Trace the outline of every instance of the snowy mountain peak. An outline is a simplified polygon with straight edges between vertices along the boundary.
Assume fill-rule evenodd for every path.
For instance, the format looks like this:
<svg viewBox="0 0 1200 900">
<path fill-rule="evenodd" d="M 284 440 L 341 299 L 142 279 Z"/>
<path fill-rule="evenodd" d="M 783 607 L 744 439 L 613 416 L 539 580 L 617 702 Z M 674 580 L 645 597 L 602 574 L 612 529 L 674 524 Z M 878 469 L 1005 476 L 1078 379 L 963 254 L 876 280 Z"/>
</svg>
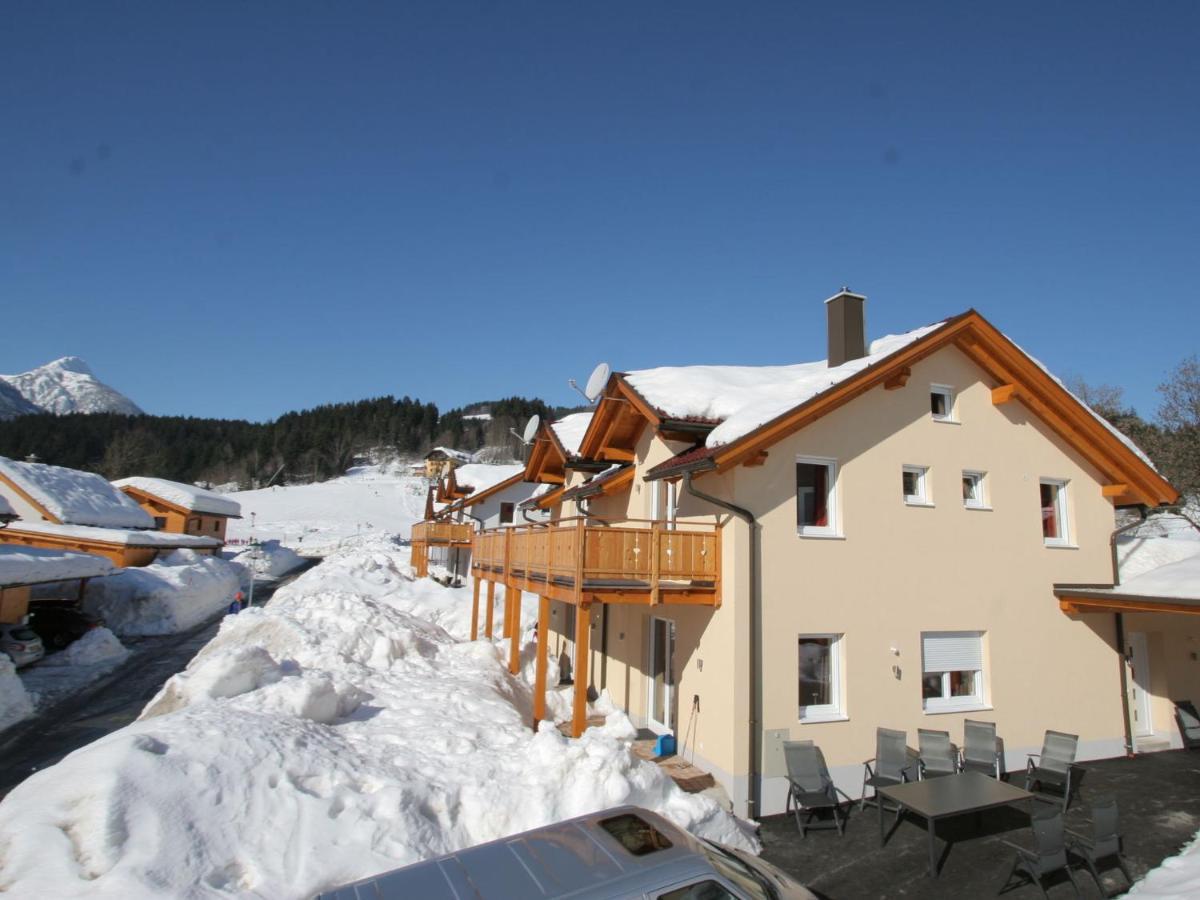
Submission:
<svg viewBox="0 0 1200 900">
<path fill-rule="evenodd" d="M 130 415 L 142 414 L 142 410 L 131 400 L 119 392 L 96 379 L 87 363 L 79 357 L 67 356 L 27 372 L 15 375 L 0 375 L 0 418 L 10 418 L 17 415 L 41 411 L 57 414 L 111 412 Z"/>
</svg>

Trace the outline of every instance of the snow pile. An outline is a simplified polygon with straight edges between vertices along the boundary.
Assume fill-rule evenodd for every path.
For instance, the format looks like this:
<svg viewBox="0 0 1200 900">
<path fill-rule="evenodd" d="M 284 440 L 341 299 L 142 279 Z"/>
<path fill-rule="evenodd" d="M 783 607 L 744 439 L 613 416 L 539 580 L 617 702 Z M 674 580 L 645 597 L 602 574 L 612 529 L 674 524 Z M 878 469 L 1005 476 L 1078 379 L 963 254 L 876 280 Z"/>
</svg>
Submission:
<svg viewBox="0 0 1200 900">
<path fill-rule="evenodd" d="M 0 886 L 16 897 L 104 895 L 130 897 L 245 895 L 298 898 L 394 867 L 620 803 L 640 803 L 703 835 L 756 851 L 757 845 L 711 799 L 681 792 L 656 766 L 637 760 L 628 749 L 633 730 L 620 714 L 578 740 L 566 739 L 547 722 L 534 734 L 528 726 L 532 699 L 526 678 L 509 676 L 498 644 L 459 641 L 429 619 L 447 619 L 450 605 L 469 607 L 470 593 L 412 581 L 405 556 L 377 540 L 335 556 L 279 591 L 268 605 L 225 619 L 217 636 L 148 706 L 141 719 L 32 776 L 0 803 Z"/>
<path fill-rule="evenodd" d="M 240 505 L 235 501 L 214 492 L 193 485 L 152 477 L 131 477 L 111 482 L 119 489 L 129 488 L 152 496 L 188 511 L 235 517 L 240 515 Z"/>
<path fill-rule="evenodd" d="M 0 380 L 14 388 L 38 410 L 57 414 L 111 412 L 126 415 L 140 415 L 143 411 L 127 397 L 96 379 L 90 368 L 83 359 L 68 356 L 18 375 L 0 375 Z"/>
<path fill-rule="evenodd" d="M 867 356 L 830 368 L 825 360 L 785 366 L 701 366 L 667 367 L 629 372 L 625 378 L 650 404 L 669 418 L 708 420 L 721 423 L 707 436 L 707 446 L 716 447 L 733 441 L 879 362 L 944 325 L 940 322 L 899 335 L 890 335 L 872 342 Z"/>
<path fill-rule="evenodd" d="M 46 657 L 40 666 L 90 666 L 102 664 L 119 664 L 129 657 L 129 650 L 123 646 L 115 634 L 105 626 L 91 629 L 61 652 Z"/>
<path fill-rule="evenodd" d="M 1147 900 L 1184 900 L 1200 896 L 1200 832 L 1178 855 L 1167 859 L 1158 867 L 1151 870 L 1129 890 L 1125 896 L 1143 898 Z"/>
<path fill-rule="evenodd" d="M 83 606 L 87 612 L 101 616 L 115 633 L 122 636 L 160 635 L 181 632 L 207 620 L 229 605 L 239 586 L 237 570 L 226 560 L 188 550 L 177 550 L 145 567 L 123 569 L 119 573 L 89 582 Z"/>
<path fill-rule="evenodd" d="M 0 653 L 0 731 L 31 715 L 34 709 L 33 704 L 22 682 L 12 661 L 6 654 Z M 0 890 L 4 887 L 0 880 Z"/>
<path fill-rule="evenodd" d="M 573 456 L 578 454 L 579 448 L 590 424 L 593 414 L 589 411 L 570 414 L 551 424 L 552 429 L 566 451 Z"/>
<path fill-rule="evenodd" d="M 106 575 L 114 571 L 115 567 L 108 559 L 91 554 L 72 551 L 11 545 L 0 545 L 0 585 L 14 585 L 33 584 Z"/>
<path fill-rule="evenodd" d="M 1156 569 L 1191 558 L 1200 553 L 1200 534 L 1192 531 L 1193 538 L 1183 535 L 1171 538 L 1147 537 L 1118 537 L 1117 548 L 1120 576 L 1123 587 L 1133 580 Z"/>
<path fill-rule="evenodd" d="M 243 550 L 232 557 L 232 562 L 245 570 L 247 580 L 251 571 L 259 578 L 277 578 L 305 565 L 306 560 L 290 548 L 282 546 L 278 540 L 263 541 L 256 549 Z"/>
<path fill-rule="evenodd" d="M 117 528 L 154 528 L 153 519 L 132 500 L 99 475 L 67 468 L 37 463 L 19 462 L 0 456 L 0 472 L 37 503 L 62 523 Z"/>
</svg>

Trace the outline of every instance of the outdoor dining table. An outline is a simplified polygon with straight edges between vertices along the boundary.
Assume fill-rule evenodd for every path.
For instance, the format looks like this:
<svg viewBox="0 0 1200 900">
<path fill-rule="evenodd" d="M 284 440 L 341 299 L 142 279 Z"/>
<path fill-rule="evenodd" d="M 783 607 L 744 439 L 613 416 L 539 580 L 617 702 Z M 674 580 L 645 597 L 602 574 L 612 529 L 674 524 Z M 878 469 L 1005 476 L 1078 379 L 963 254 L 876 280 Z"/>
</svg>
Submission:
<svg viewBox="0 0 1200 900">
<path fill-rule="evenodd" d="M 937 877 L 938 873 L 935 852 L 936 822 L 941 819 L 1029 800 L 1031 815 L 1034 797 L 1032 793 L 977 772 L 969 771 L 962 773 L 891 786 L 877 788 L 879 795 L 926 820 L 929 850 L 929 877 Z M 879 802 L 879 814 L 881 847 L 885 842 L 883 803 Z"/>
</svg>

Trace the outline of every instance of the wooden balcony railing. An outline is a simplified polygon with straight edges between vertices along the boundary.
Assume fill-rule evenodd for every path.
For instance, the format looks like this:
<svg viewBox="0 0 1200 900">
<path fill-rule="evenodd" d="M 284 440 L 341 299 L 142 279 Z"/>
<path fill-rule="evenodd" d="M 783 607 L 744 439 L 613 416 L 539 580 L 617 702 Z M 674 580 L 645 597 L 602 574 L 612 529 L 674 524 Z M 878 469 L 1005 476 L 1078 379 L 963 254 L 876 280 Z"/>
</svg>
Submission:
<svg viewBox="0 0 1200 900">
<path fill-rule="evenodd" d="M 412 525 L 411 539 L 413 543 L 440 544 L 470 544 L 475 527 L 470 523 L 458 523 L 434 521 L 425 521 Z"/>
<path fill-rule="evenodd" d="M 714 525 L 679 523 L 672 529 L 662 522 L 612 524 L 593 518 L 578 518 L 545 525 L 516 526 L 475 533 L 472 548 L 472 574 L 484 580 L 499 581 L 522 590 L 572 602 L 615 602 L 684 603 L 720 605 L 720 528 Z"/>
</svg>

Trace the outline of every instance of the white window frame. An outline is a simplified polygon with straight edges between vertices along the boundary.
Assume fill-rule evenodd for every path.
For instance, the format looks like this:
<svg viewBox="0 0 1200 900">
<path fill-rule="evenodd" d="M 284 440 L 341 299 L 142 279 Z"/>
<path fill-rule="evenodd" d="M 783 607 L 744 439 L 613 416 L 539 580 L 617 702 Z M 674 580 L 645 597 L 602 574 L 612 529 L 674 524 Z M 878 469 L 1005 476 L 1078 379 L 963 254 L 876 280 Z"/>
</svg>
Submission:
<svg viewBox="0 0 1200 900">
<path fill-rule="evenodd" d="M 974 480 L 976 488 L 976 496 L 974 500 L 964 497 L 963 502 L 964 507 L 968 509 L 991 509 L 987 489 L 987 473 L 981 470 L 963 470 L 962 477 L 964 481 L 969 478 Z"/>
<path fill-rule="evenodd" d="M 906 505 L 926 507 L 933 506 L 929 489 L 928 467 L 915 465 L 903 465 L 902 470 L 902 490 L 903 488 L 903 474 L 914 474 L 917 478 L 918 493 L 914 495 L 903 494 Z"/>
<path fill-rule="evenodd" d="M 809 723 L 835 721 L 844 721 L 846 717 L 844 709 L 843 669 L 842 665 L 844 634 L 838 633 L 803 633 L 797 635 L 797 672 L 799 676 L 799 639 L 826 639 L 830 641 L 829 647 L 831 680 L 831 703 L 798 707 L 798 718 L 801 723 Z"/>
<path fill-rule="evenodd" d="M 1044 545 L 1048 547 L 1073 547 L 1071 539 L 1071 525 L 1068 513 L 1068 479 L 1042 478 L 1039 481 L 1038 508 L 1040 517 L 1042 508 L 1041 503 L 1041 487 L 1049 485 L 1057 488 L 1054 502 L 1055 512 L 1059 526 L 1057 537 L 1050 537 L 1043 535 Z"/>
<path fill-rule="evenodd" d="M 957 421 L 955 404 L 956 394 L 955 390 L 952 386 L 940 384 L 931 384 L 929 392 L 931 396 L 937 394 L 944 396 L 945 400 L 946 414 L 939 416 L 931 412 L 932 421 L 956 423 Z"/>
<path fill-rule="evenodd" d="M 827 494 L 826 498 L 827 524 L 823 526 L 797 524 L 798 535 L 803 537 L 837 538 L 842 536 L 840 512 L 837 501 L 838 462 L 834 459 L 828 458 L 798 455 L 795 460 L 795 464 L 819 465 L 827 468 Z"/>
<path fill-rule="evenodd" d="M 921 651 L 921 685 L 923 709 L 927 713 L 958 712 L 982 709 L 986 708 L 985 671 L 986 658 L 984 642 L 986 632 L 981 631 L 924 631 L 920 633 Z M 974 636 L 979 642 L 979 669 L 955 669 L 942 672 L 942 697 L 924 698 L 924 682 L 927 675 L 924 650 L 925 638 L 930 635 L 961 637 Z M 975 689 L 974 694 L 962 696 L 950 696 L 950 671 L 970 671 L 975 673 L 974 685 Z"/>
</svg>

